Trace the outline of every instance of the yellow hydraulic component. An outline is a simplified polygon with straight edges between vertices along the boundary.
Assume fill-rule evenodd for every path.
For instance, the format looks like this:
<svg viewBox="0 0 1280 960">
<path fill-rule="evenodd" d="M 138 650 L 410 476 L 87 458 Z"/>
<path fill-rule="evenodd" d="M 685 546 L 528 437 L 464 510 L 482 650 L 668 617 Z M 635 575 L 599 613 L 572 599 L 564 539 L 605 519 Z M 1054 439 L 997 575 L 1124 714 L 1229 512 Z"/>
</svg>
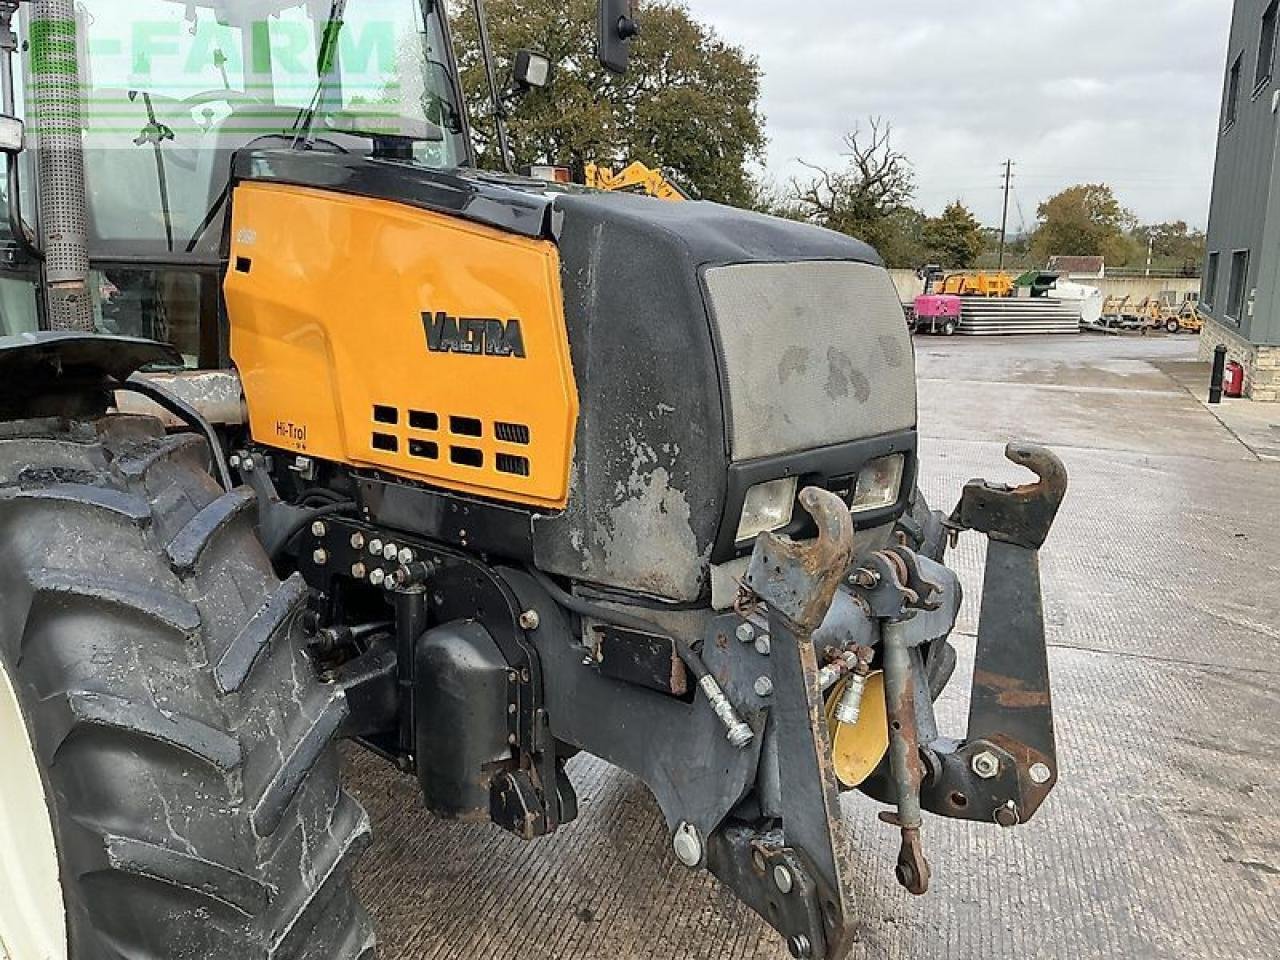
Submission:
<svg viewBox="0 0 1280 960">
<path fill-rule="evenodd" d="M 611 167 L 587 163 L 585 170 L 585 185 L 600 190 L 643 194 L 661 199 L 673 201 L 688 201 L 690 197 L 660 171 L 651 168 L 640 162 L 634 162 L 616 174 Z"/>
<path fill-rule="evenodd" d="M 224 287 L 231 328 L 231 354 L 242 378 L 254 441 L 302 455 L 372 469 L 454 490 L 530 505 L 558 508 L 566 504 L 578 405 L 562 302 L 559 258 L 556 246 L 401 204 L 307 188 L 247 182 L 235 188 L 229 269 Z"/>
<path fill-rule="evenodd" d="M 856 787 L 871 775 L 884 757 L 889 747 L 889 737 L 883 673 L 877 670 L 867 677 L 858 723 L 852 725 L 844 724 L 836 720 L 834 714 L 849 679 L 847 677 L 834 688 L 827 700 L 826 715 L 833 752 L 833 763 L 838 778 L 845 787 Z"/>
<path fill-rule="evenodd" d="M 1011 297 L 1014 292 L 1014 278 L 1007 273 L 992 273 L 981 272 L 974 274 L 957 273 L 947 277 L 941 289 L 935 292 L 951 295 L 989 297 Z"/>
</svg>

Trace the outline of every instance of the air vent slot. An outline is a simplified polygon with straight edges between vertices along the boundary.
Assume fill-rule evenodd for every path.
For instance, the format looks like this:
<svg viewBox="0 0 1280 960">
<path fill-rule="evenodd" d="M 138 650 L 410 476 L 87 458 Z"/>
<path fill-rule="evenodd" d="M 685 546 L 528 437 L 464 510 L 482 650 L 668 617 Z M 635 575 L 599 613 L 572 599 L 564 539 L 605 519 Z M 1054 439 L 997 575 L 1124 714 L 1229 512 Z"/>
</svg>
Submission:
<svg viewBox="0 0 1280 960">
<path fill-rule="evenodd" d="M 502 422 L 497 422 L 495 426 L 495 435 L 498 440 L 505 443 L 523 445 L 529 445 L 531 441 L 531 431 L 527 425 Z"/>
<path fill-rule="evenodd" d="M 383 405 L 375 405 L 373 409 L 373 418 L 375 422 L 384 424 L 395 425 L 399 423 L 399 411 L 394 407 Z"/>
<path fill-rule="evenodd" d="M 411 410 L 409 413 L 409 427 L 416 430 L 435 431 L 439 429 L 439 418 L 436 413 L 430 412 Z"/>
<path fill-rule="evenodd" d="M 525 477 L 530 476 L 531 471 L 529 458 L 500 453 L 497 456 L 497 470 L 502 473 Z"/>
<path fill-rule="evenodd" d="M 384 433 L 379 433 L 375 432 L 372 437 L 372 445 L 375 450 L 384 452 L 395 453 L 399 451 L 399 441 L 396 436 Z"/>
<path fill-rule="evenodd" d="M 450 416 L 450 431 L 453 435 L 479 438 L 483 436 L 483 425 L 480 420 L 472 417 Z"/>
<path fill-rule="evenodd" d="M 408 448 L 410 457 L 422 459 L 439 460 L 439 446 L 436 442 L 414 439 L 410 439 Z"/>
<path fill-rule="evenodd" d="M 466 447 L 450 446 L 450 458 L 451 462 L 458 465 L 476 468 L 481 468 L 484 464 L 484 455 L 482 451 L 474 448 Z"/>
</svg>

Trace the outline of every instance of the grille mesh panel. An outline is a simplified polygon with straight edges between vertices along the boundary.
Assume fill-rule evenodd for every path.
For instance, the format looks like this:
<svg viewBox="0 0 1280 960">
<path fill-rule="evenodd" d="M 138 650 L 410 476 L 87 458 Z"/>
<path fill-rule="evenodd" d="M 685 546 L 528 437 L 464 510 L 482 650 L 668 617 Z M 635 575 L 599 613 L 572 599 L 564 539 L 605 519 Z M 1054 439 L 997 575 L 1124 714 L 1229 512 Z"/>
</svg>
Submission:
<svg viewBox="0 0 1280 960">
<path fill-rule="evenodd" d="M 911 428 L 916 425 L 916 389 L 913 349 L 896 289 L 885 269 L 855 262 L 796 262 L 777 264 L 744 264 L 707 269 L 705 281 L 720 341 L 730 409 L 731 452 L 735 462 L 823 447 Z"/>
</svg>

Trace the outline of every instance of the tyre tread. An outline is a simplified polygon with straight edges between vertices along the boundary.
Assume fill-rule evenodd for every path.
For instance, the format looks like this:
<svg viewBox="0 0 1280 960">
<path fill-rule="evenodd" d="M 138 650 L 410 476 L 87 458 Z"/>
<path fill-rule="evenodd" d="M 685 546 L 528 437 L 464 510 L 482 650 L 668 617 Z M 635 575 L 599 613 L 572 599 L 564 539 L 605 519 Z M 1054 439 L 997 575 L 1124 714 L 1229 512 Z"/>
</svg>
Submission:
<svg viewBox="0 0 1280 960">
<path fill-rule="evenodd" d="M 0 621 L 0 648 L 16 650 L 19 684 L 31 691 L 53 685 L 33 706 L 33 724 L 68 841 L 59 845 L 69 877 L 94 880 L 92 898 L 67 902 L 76 957 L 198 955 L 209 960 L 341 960 L 372 953 L 371 923 L 349 887 L 349 871 L 368 841 L 368 816 L 340 785 L 333 737 L 348 711 L 344 696 L 315 677 L 295 627 L 309 592 L 300 577 L 279 583 L 247 517 L 256 500 L 247 488 L 223 492 L 206 473 L 207 451 L 199 437 L 167 436 L 156 420 L 113 415 L 96 422 L 35 421 L 0 425 L 0 476 L 20 476 L 0 497 L 19 502 L 0 516 L 0 560 L 9 561 L 31 597 L 23 622 Z M 145 775 L 100 779 L 89 792 L 69 764 L 120 755 Z M 131 566 L 103 571 L 76 560 L 78 543 L 129 550 Z M 190 666 L 191 681 L 158 697 L 146 663 L 163 661 L 168 677 Z M 158 824 L 148 812 L 148 789 L 167 790 L 178 817 Z M 104 659 L 82 679 L 86 643 Z M 44 537 L 61 543 L 57 569 L 51 569 Z M 193 915 L 224 920 L 192 921 L 190 895 L 210 905 Z M 105 619 L 102 630 L 85 630 L 96 610 Z M 42 647 L 20 654 L 38 636 Z M 35 538 L 23 530 L 54 531 Z"/>
</svg>

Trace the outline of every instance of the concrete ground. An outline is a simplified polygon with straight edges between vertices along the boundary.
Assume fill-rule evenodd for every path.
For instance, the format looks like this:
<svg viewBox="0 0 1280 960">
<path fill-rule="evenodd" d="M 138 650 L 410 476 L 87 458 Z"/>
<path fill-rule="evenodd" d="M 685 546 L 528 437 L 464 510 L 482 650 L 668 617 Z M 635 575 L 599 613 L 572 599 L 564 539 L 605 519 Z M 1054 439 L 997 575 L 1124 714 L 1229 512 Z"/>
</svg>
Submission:
<svg viewBox="0 0 1280 960">
<path fill-rule="evenodd" d="M 875 804 L 849 795 L 843 805 L 854 835 L 862 928 L 854 956 L 862 958 L 1143 958 L 1249 960 L 1280 954 L 1280 537 L 1280 463 L 1264 461 L 1187 390 L 1206 377 L 1190 337 L 1118 338 L 1084 336 L 1040 339 L 919 339 L 923 486 L 934 504 L 950 508 L 969 477 L 1020 480 L 1019 470 L 1001 459 L 1004 441 L 1019 437 L 1053 445 L 1071 470 L 1071 493 L 1042 558 L 1062 772 L 1059 786 L 1032 824 L 1010 831 L 928 818 L 925 836 L 935 878 L 929 895 L 913 899 L 892 881 L 896 836 L 875 820 Z M 655 804 L 638 781 L 589 757 L 570 766 L 582 800 L 581 820 L 554 837 L 528 846 L 487 827 L 437 823 L 421 812 L 413 783 L 351 751 L 351 784 L 373 816 L 377 840 L 362 869 L 360 885 L 379 925 L 382 958 L 647 960 L 651 958 L 722 960 L 786 956 L 780 940 L 715 881 L 677 866 Z M 962 729 L 977 610 L 967 603 L 956 640 L 962 663 L 941 711 L 955 733 Z M 976 599 L 982 560 L 979 539 L 970 535 L 952 559 Z M 1246 418 L 1263 440 L 1271 433 L 1270 413 L 1251 410 Z"/>
</svg>

